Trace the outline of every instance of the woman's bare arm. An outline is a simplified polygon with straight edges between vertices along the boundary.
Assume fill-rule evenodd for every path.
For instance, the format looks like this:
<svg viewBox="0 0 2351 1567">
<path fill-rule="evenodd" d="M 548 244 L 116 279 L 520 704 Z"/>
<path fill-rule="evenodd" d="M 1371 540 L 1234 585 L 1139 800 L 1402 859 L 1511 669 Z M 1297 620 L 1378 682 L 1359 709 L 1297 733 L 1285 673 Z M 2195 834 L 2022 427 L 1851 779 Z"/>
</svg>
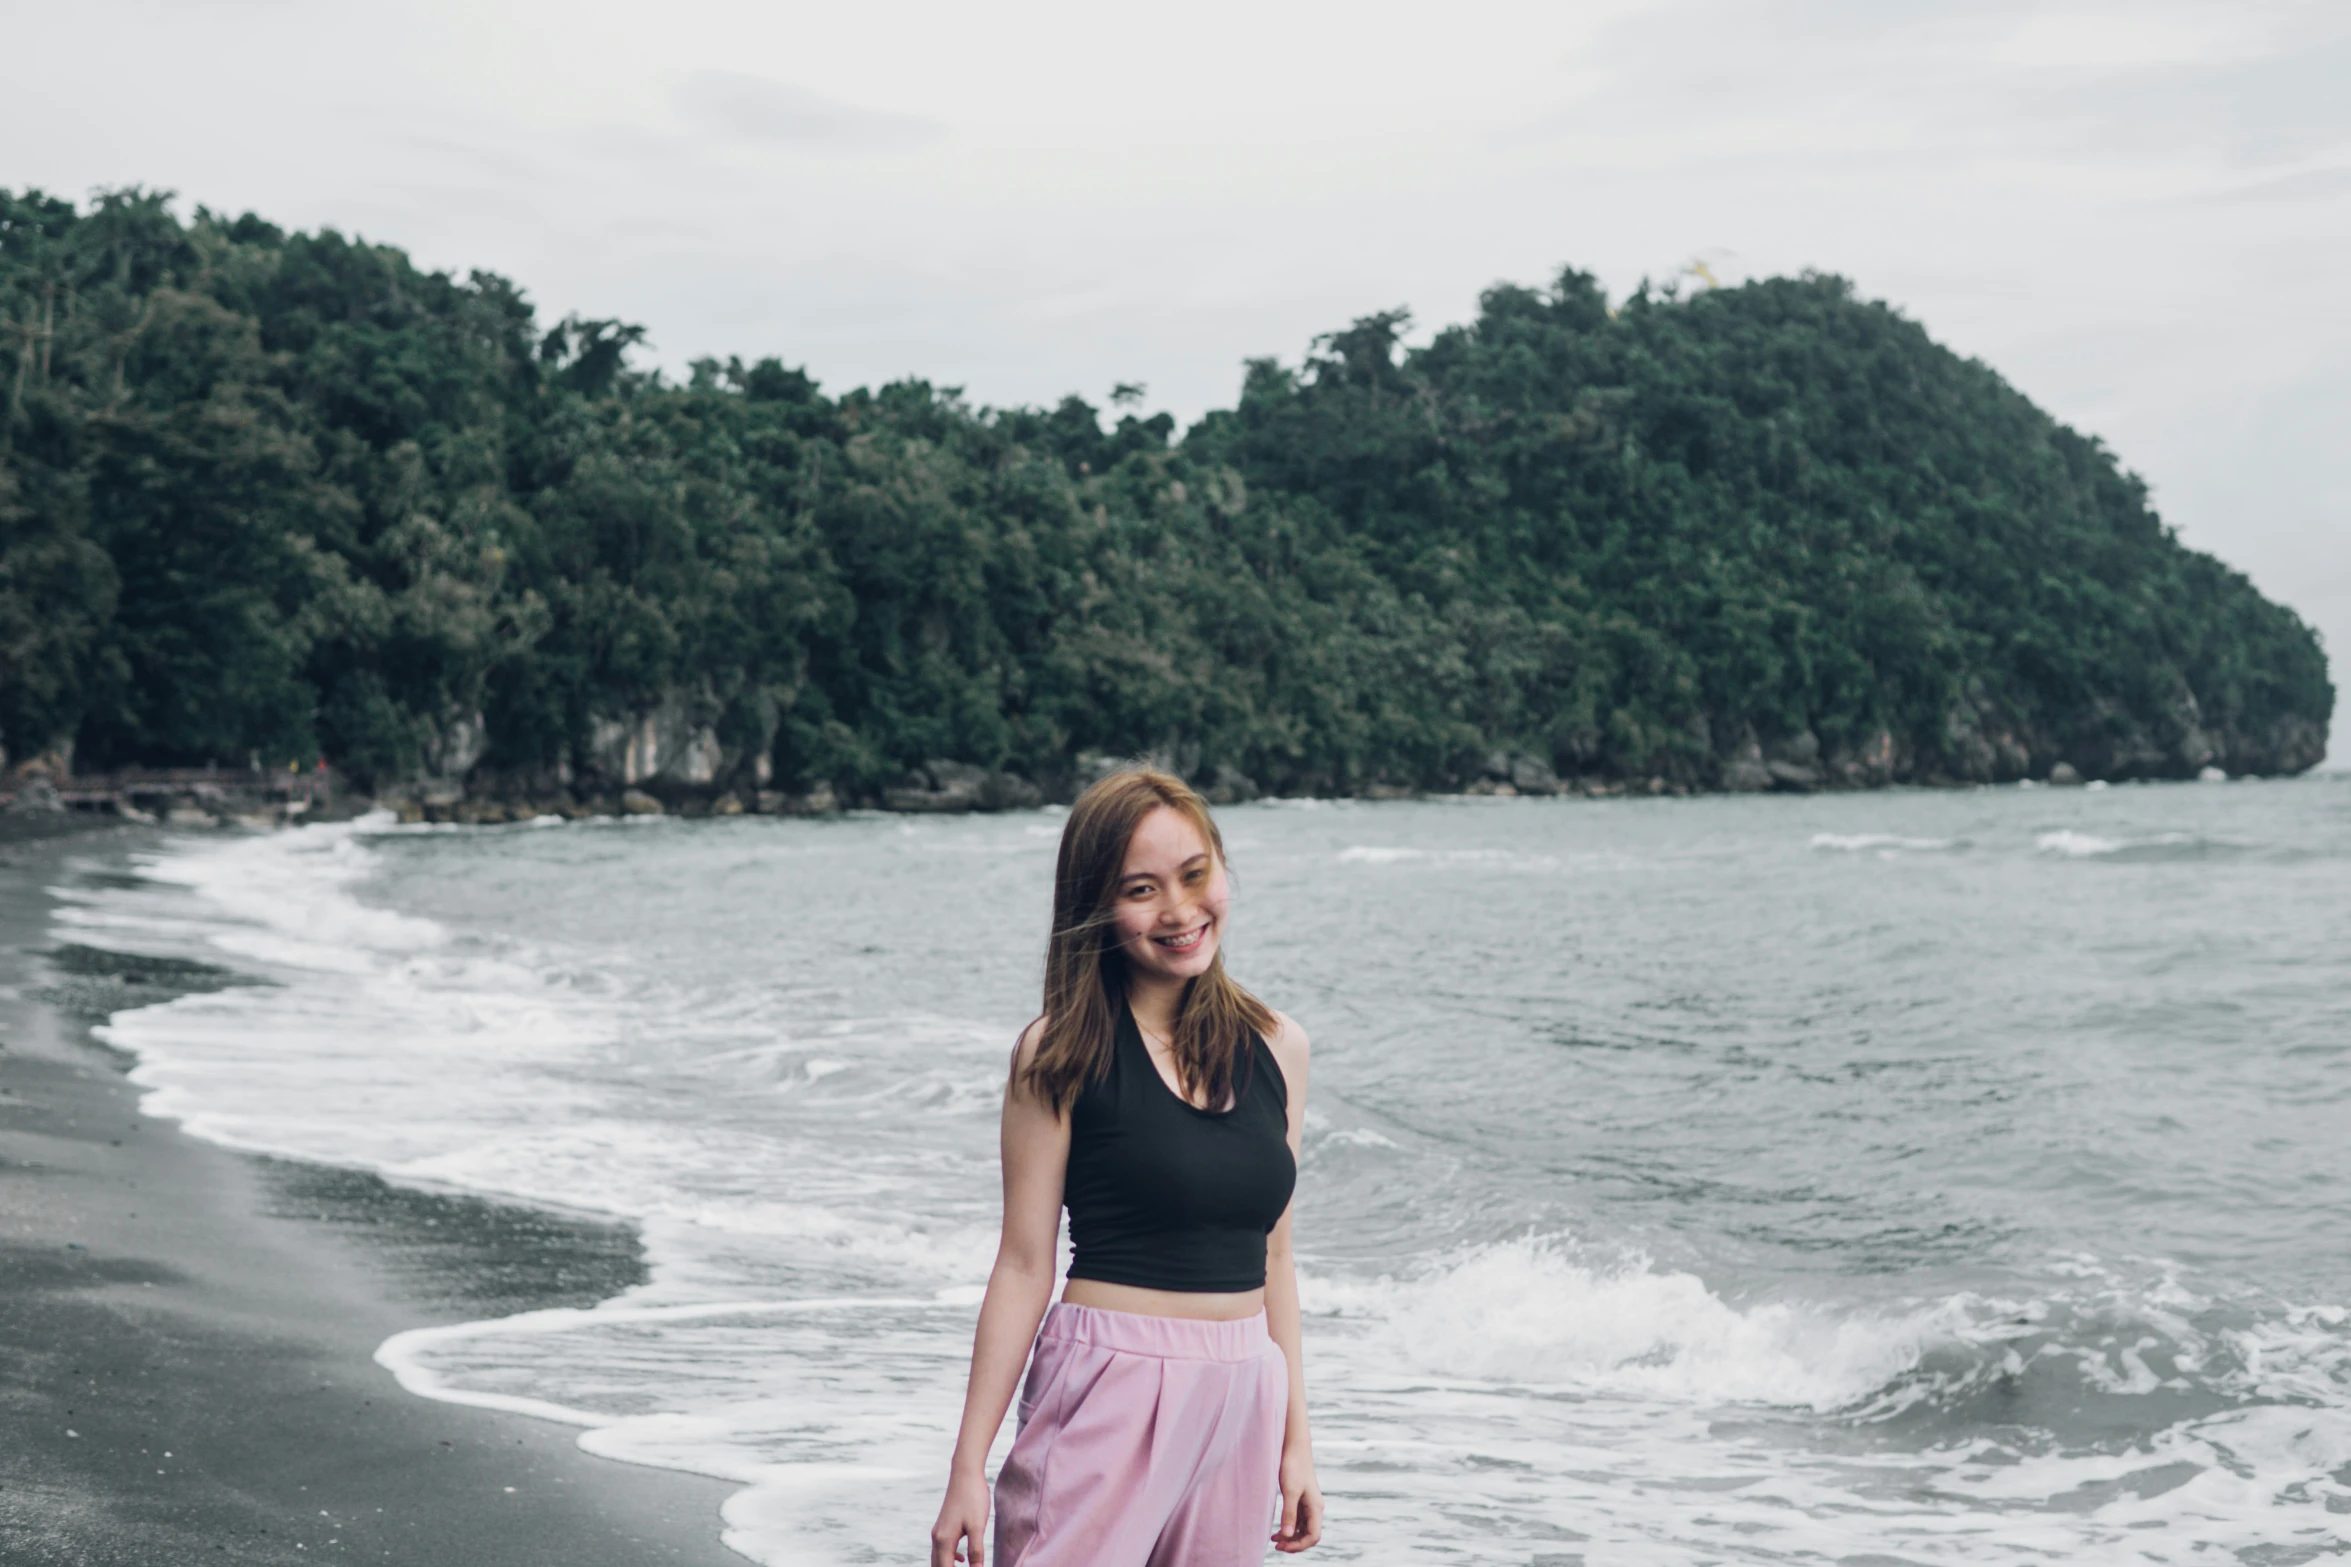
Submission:
<svg viewBox="0 0 2351 1567">
<path fill-rule="evenodd" d="M 1281 1512 L 1274 1542 L 1278 1551 L 1293 1553 L 1306 1550 L 1320 1541 L 1324 1504 L 1315 1475 L 1303 1363 L 1299 1298 L 1292 1244 L 1294 1201 L 1268 1237 L 1265 1300 L 1269 1334 L 1283 1350 L 1288 1370 L 1288 1405 L 1280 1470 Z M 1281 1026 L 1270 1043 L 1284 1075 L 1288 1105 L 1288 1140 L 1294 1159 L 1300 1151 L 1310 1064 L 1310 1043 L 1304 1031 L 1291 1019 L 1277 1014 Z"/>
<path fill-rule="evenodd" d="M 985 1468 L 988 1453 L 1012 1399 L 1052 1291 L 1070 1133 L 1068 1120 L 1019 1087 L 1019 1078 L 1042 1032 L 1042 1019 L 1022 1034 L 1005 1100 L 1000 1133 L 1004 1208 L 999 1247 L 978 1320 L 962 1421 L 951 1464 L 947 1494 L 932 1536 L 931 1567 L 948 1567 L 960 1558 L 984 1567 L 990 1498 Z"/>
</svg>

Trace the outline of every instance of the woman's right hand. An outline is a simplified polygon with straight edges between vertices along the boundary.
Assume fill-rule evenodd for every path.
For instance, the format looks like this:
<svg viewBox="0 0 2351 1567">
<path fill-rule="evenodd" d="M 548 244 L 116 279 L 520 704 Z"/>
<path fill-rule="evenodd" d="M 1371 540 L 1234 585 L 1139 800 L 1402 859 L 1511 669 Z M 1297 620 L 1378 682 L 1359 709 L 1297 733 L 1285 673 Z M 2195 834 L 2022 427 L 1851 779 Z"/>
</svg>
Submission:
<svg viewBox="0 0 2351 1567">
<path fill-rule="evenodd" d="M 951 1476 L 937 1521 L 931 1533 L 930 1567 L 956 1567 L 956 1563 L 967 1561 L 970 1567 L 983 1567 L 991 1497 L 984 1476 L 959 1473 Z M 968 1541 L 968 1554 L 959 1553 L 958 1547 Z"/>
</svg>

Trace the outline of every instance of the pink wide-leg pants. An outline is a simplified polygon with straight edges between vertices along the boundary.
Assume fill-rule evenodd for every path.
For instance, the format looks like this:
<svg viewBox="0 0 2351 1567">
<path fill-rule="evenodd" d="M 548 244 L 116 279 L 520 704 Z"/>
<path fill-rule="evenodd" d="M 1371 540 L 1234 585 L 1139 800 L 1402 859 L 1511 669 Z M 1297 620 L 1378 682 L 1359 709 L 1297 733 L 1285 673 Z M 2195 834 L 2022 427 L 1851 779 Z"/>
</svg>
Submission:
<svg viewBox="0 0 2351 1567">
<path fill-rule="evenodd" d="M 995 1483 L 995 1567 L 1255 1567 L 1263 1561 L 1279 1507 L 1279 1463 L 1289 1383 L 1284 1355 L 1268 1334 L 1263 1313 L 1232 1321 L 1201 1321 L 1127 1313 L 1056 1303 L 1044 1319 L 1021 1392 L 1018 1437 Z"/>
</svg>

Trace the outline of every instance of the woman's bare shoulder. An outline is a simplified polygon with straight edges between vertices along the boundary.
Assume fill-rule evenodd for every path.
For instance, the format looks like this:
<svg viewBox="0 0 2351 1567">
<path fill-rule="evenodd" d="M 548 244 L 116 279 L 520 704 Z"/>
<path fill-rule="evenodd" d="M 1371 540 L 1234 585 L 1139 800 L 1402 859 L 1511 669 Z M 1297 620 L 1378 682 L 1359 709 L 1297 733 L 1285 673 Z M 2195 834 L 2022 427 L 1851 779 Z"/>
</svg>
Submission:
<svg viewBox="0 0 2351 1567">
<path fill-rule="evenodd" d="M 1303 1082 L 1309 1066 L 1311 1055 L 1311 1042 L 1305 1029 L 1288 1015 L 1276 1009 L 1272 1013 L 1276 1026 L 1267 1041 L 1286 1077 L 1293 1084 Z"/>
<path fill-rule="evenodd" d="M 1047 1017 L 1041 1014 L 1024 1028 L 1016 1040 L 1011 1060 L 1011 1069 L 1016 1075 L 1028 1067 L 1041 1045 L 1047 1025 Z"/>
</svg>

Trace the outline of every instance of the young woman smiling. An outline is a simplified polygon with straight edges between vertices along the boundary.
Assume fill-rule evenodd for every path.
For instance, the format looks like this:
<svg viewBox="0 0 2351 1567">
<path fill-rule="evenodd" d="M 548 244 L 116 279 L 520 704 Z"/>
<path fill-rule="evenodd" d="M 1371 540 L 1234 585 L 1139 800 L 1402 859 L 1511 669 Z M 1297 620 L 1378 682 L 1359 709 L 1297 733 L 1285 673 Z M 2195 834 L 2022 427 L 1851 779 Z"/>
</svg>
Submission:
<svg viewBox="0 0 2351 1567">
<path fill-rule="evenodd" d="M 994 1532 L 997 1567 L 1237 1567 L 1317 1544 L 1324 1516 L 1308 1431 L 1290 1212 L 1309 1066 L 1305 1032 L 1234 983 L 1220 962 L 1230 891 L 1221 838 L 1201 798 L 1175 776 L 1133 769 L 1100 781 L 1074 805 L 1060 840 L 1042 1012 L 1016 1045 L 1001 1124 L 1004 1211 L 999 1249 L 980 1314 L 960 1432 L 932 1544 L 931 1567 L 985 1567 L 990 1504 L 985 1457 L 1019 1384 L 1019 1434 L 996 1482 Z M 1050 1305 L 1060 1213 L 1067 1204 L 1074 1256 L 1060 1301 Z"/>
</svg>

